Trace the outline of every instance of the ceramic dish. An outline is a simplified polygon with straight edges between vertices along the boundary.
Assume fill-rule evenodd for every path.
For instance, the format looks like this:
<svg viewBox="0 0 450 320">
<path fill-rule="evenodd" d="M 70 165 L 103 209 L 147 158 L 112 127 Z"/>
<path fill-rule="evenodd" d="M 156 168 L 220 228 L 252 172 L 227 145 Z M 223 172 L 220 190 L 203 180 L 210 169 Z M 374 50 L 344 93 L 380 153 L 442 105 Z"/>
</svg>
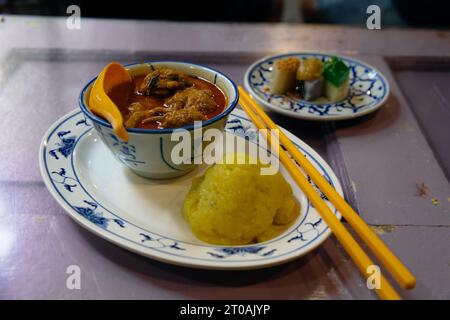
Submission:
<svg viewBox="0 0 450 320">
<path fill-rule="evenodd" d="M 389 85 L 385 77 L 375 68 L 361 61 L 351 58 L 343 56 L 339 56 L 350 69 L 350 91 L 348 95 L 344 100 L 334 103 L 329 103 L 325 101 L 315 102 L 311 102 L 303 100 L 284 94 L 280 95 L 270 94 L 269 91 L 273 65 L 277 60 L 289 57 L 295 57 L 299 59 L 305 59 L 310 57 L 314 57 L 324 61 L 334 56 L 322 53 L 302 53 L 291 53 L 266 57 L 252 64 L 247 70 L 244 77 L 244 84 L 247 91 L 262 105 L 271 111 L 292 117 L 309 120 L 320 121 L 343 120 L 359 117 L 375 111 L 384 104 L 389 95 Z"/>
<path fill-rule="evenodd" d="M 81 111 L 75 110 L 54 123 L 43 138 L 39 152 L 41 174 L 50 193 L 75 221 L 93 233 L 126 249 L 147 257 L 173 264 L 197 268 L 216 269 L 250 269 L 266 267 L 282 263 L 299 257 L 309 252 L 321 244 L 330 234 L 330 230 L 314 208 L 281 166 L 280 171 L 291 185 L 295 196 L 301 204 L 301 214 L 292 227 L 280 236 L 267 242 L 243 246 L 218 246 L 206 244 L 195 238 L 183 217 L 181 210 L 184 197 L 190 187 L 193 177 L 202 174 L 207 167 L 202 165 L 183 177 L 170 180 L 152 180 L 143 178 L 135 174 L 111 155 L 109 150 L 100 140 L 91 120 L 85 117 Z M 224 134 L 237 136 L 237 139 L 248 139 L 250 143 L 257 143 L 255 127 L 242 111 L 236 109 L 229 117 Z M 318 154 L 298 138 L 286 131 L 287 135 L 341 195 L 342 189 L 335 175 L 330 168 Z"/>
<path fill-rule="evenodd" d="M 80 108 L 86 117 L 92 121 L 95 130 L 101 138 L 103 142 L 116 158 L 120 160 L 123 164 L 138 174 L 145 177 L 159 179 L 174 178 L 185 174 L 194 169 L 195 164 L 176 164 L 172 162 L 170 156 L 173 148 L 178 142 L 170 138 L 175 129 L 187 129 L 191 134 L 191 144 L 195 144 L 192 125 L 176 128 L 154 129 L 127 128 L 129 142 L 119 140 L 115 134 L 110 123 L 91 112 L 88 106 L 89 93 L 96 78 L 94 78 L 84 87 L 80 94 L 79 101 Z M 201 123 L 201 129 L 206 130 L 212 128 L 223 130 L 228 116 L 235 107 L 238 101 L 238 93 L 235 84 L 225 75 L 208 67 L 187 62 L 173 61 L 154 61 L 150 62 L 130 64 L 125 67 L 131 75 L 135 76 L 149 73 L 155 68 L 170 68 L 192 76 L 199 77 L 208 81 L 217 86 L 225 94 L 227 101 L 223 111 L 215 117 Z M 153 152 L 157 149 L 161 152 Z"/>
</svg>

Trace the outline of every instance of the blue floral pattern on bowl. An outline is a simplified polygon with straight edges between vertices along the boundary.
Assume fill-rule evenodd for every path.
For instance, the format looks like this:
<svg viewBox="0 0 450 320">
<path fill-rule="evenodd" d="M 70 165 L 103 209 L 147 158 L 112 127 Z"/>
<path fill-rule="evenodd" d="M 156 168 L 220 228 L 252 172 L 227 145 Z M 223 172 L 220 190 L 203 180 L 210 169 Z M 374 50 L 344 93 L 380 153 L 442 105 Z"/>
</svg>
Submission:
<svg viewBox="0 0 450 320">
<path fill-rule="evenodd" d="M 355 59 L 341 56 L 340 57 L 350 69 L 350 91 L 348 96 L 344 100 L 334 103 L 328 103 L 324 101 L 320 103 L 302 100 L 287 94 L 279 95 L 270 93 L 270 83 L 272 75 L 273 66 L 276 61 L 288 57 L 295 57 L 299 59 L 304 59 L 312 57 L 325 61 L 334 55 L 314 53 L 290 53 L 288 54 L 278 55 L 265 58 L 254 63 L 247 71 L 244 78 L 245 87 L 257 101 L 272 111 L 278 112 L 290 116 L 310 120 L 318 120 L 322 121 L 333 120 L 343 120 L 361 116 L 374 111 L 384 104 L 389 94 L 389 86 L 387 81 L 383 75 L 375 68 L 365 63 Z"/>
</svg>

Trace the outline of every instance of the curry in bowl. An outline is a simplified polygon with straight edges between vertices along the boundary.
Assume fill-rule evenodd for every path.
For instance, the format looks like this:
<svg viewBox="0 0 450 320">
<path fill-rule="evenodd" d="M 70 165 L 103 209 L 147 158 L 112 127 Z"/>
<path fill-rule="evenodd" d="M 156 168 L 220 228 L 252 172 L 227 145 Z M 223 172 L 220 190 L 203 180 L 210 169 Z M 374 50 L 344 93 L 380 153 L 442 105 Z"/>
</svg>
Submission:
<svg viewBox="0 0 450 320">
<path fill-rule="evenodd" d="M 180 71 L 166 67 L 156 68 L 152 66 L 151 71 L 146 74 L 134 76 L 131 85 L 126 83 L 115 87 L 109 94 L 111 98 L 118 107 L 123 117 L 125 128 L 157 129 L 178 128 L 191 124 L 195 121 L 205 121 L 219 115 L 224 109 L 227 103 L 226 97 L 220 88 L 203 78 L 192 76 Z"/>
<path fill-rule="evenodd" d="M 222 73 L 209 67 L 181 61 L 152 61 L 123 66 L 116 62 L 109 63 L 98 76 L 87 83 L 80 93 L 79 104 L 81 110 L 88 119 L 92 120 L 95 131 L 105 145 L 120 162 L 140 176 L 156 179 L 167 179 L 182 176 L 196 167 L 191 155 L 183 153 L 181 161 L 174 161 L 172 152 L 182 141 L 172 139 L 174 131 L 179 128 L 186 129 L 188 134 L 183 136 L 185 144 L 191 146 L 191 153 L 205 148 L 211 141 L 203 141 L 200 145 L 196 144 L 194 122 L 201 122 L 201 132 L 211 129 L 224 130 L 229 115 L 237 105 L 239 95 L 236 86 L 231 79 Z"/>
</svg>

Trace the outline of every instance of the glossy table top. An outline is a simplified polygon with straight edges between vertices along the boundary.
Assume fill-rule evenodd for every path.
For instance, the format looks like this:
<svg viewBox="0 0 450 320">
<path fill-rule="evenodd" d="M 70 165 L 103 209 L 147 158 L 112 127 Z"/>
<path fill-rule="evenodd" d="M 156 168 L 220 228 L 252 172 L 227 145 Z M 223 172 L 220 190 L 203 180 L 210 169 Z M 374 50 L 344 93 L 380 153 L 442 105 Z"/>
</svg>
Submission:
<svg viewBox="0 0 450 320">
<path fill-rule="evenodd" d="M 0 24 L 0 123 L 4 131 L 0 142 L 0 299 L 41 299 L 212 299 L 376 299 L 342 248 L 332 236 L 317 250 L 298 260 L 266 270 L 234 272 L 195 270 L 167 265 L 141 257 L 117 247 L 84 230 L 72 221 L 46 190 L 39 171 L 37 152 L 43 134 L 55 120 L 77 107 L 77 96 L 83 85 L 111 60 L 127 62 L 166 58 L 199 62 L 220 69 L 241 84 L 246 67 L 253 61 L 269 53 L 311 50 L 334 52 L 359 58 L 375 66 L 385 74 L 391 86 L 392 93 L 386 105 L 374 114 L 359 119 L 337 123 L 311 123 L 273 115 L 274 119 L 316 149 L 331 165 L 341 180 L 348 200 L 416 275 L 418 280 L 416 290 L 401 293 L 404 298 L 450 299 L 450 187 L 448 179 L 450 152 L 447 145 L 450 98 L 448 91 L 450 32 L 398 29 L 375 31 L 334 26 L 209 24 L 82 19 L 81 30 L 68 30 L 63 18 L 39 18 L 6 16 Z M 67 267 L 78 265 L 81 271 L 81 289 L 67 289 Z M 427 187 L 428 193 L 420 197 L 418 188 L 423 182 Z"/>
</svg>

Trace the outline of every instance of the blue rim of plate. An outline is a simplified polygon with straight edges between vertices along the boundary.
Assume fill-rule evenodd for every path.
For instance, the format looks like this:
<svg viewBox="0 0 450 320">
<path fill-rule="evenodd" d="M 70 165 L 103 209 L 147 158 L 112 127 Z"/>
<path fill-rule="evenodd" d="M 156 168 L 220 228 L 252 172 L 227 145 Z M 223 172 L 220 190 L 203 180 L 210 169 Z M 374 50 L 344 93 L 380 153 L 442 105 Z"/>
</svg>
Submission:
<svg viewBox="0 0 450 320">
<path fill-rule="evenodd" d="M 340 55 L 336 55 L 319 52 L 293 52 L 289 53 L 269 56 L 261 59 L 252 64 L 247 70 L 244 76 L 244 85 L 248 92 L 260 103 L 272 111 L 293 117 L 307 120 L 320 121 L 327 121 L 344 120 L 359 117 L 375 111 L 384 104 L 389 96 L 390 89 L 387 81 L 383 74 L 374 67 L 360 60 Z M 341 58 L 351 69 L 350 78 L 350 95 L 345 99 L 335 103 L 316 103 L 306 101 L 285 95 L 273 95 L 268 93 L 268 89 L 270 81 L 271 66 L 277 60 L 288 57 L 295 57 L 299 58 L 316 57 L 323 61 L 334 56 Z M 369 76 L 374 76 L 374 79 L 368 79 Z"/>
<path fill-rule="evenodd" d="M 212 118 L 202 122 L 202 125 L 205 126 L 218 121 L 232 112 L 236 106 L 239 100 L 239 92 L 236 85 L 228 76 L 217 70 L 205 65 L 182 61 L 170 60 L 151 60 L 153 61 L 148 61 L 125 64 L 124 67 L 129 67 L 141 64 L 145 64 L 152 65 L 150 64 L 172 63 L 193 66 L 215 73 L 214 81 L 216 80 L 218 75 L 219 75 L 226 79 L 231 85 L 235 94 L 235 98 L 227 104 L 221 113 Z M 84 95 L 91 84 L 96 80 L 98 76 L 96 76 L 87 83 L 80 92 L 78 99 L 78 104 L 81 110 L 90 120 L 107 127 L 112 128 L 110 123 L 91 112 L 84 102 Z M 150 134 L 172 133 L 176 129 L 194 130 L 194 125 L 187 125 L 179 128 L 152 129 L 132 128 L 126 128 L 126 131 L 131 133 Z"/>
<path fill-rule="evenodd" d="M 39 155 L 41 174 L 49 191 L 74 220 L 101 237 L 129 250 L 154 259 L 173 264 L 197 268 L 214 269 L 250 269 L 266 267 L 292 260 L 312 250 L 322 243 L 330 235 L 330 229 L 320 218 L 309 201 L 305 212 L 298 223 L 286 233 L 269 241 L 252 245 L 227 247 L 185 242 L 146 230 L 122 218 L 95 199 L 93 195 L 89 194 L 78 177 L 73 161 L 73 154 L 79 141 L 92 131 L 92 125 L 82 112 L 75 110 L 57 121 L 47 132 L 44 136 L 41 145 Z M 326 163 L 309 147 L 298 139 L 294 137 L 297 141 L 296 146 L 315 163 L 326 179 L 334 185 L 341 195 L 342 189 L 335 175 Z M 241 110 L 236 110 L 230 117 L 226 128 L 227 132 L 245 137 L 255 127 Z M 290 243 L 296 241 L 302 245 L 293 245 L 290 251 L 278 254 L 279 241 Z M 65 144 L 61 142 L 61 133 L 67 137 L 68 132 L 77 136 L 70 136 L 71 145 L 60 153 L 57 148 L 66 148 Z M 199 257 L 186 254 L 187 249 L 203 249 L 203 256 Z M 130 236 L 124 238 L 124 228 L 130 228 L 131 232 L 138 231 Z M 64 186 L 67 181 L 75 182 L 80 188 Z M 304 235 L 311 231 L 315 233 L 315 237 L 309 238 Z M 59 178 L 63 177 L 62 183 L 56 180 L 55 172 Z M 64 175 L 58 175 L 64 168 Z M 335 214 L 340 218 L 339 214 L 335 209 Z M 73 191 L 77 200 L 73 199 Z M 150 241 L 152 245 L 148 244 L 144 241 Z M 58 153 L 55 159 L 54 152 Z"/>
</svg>

